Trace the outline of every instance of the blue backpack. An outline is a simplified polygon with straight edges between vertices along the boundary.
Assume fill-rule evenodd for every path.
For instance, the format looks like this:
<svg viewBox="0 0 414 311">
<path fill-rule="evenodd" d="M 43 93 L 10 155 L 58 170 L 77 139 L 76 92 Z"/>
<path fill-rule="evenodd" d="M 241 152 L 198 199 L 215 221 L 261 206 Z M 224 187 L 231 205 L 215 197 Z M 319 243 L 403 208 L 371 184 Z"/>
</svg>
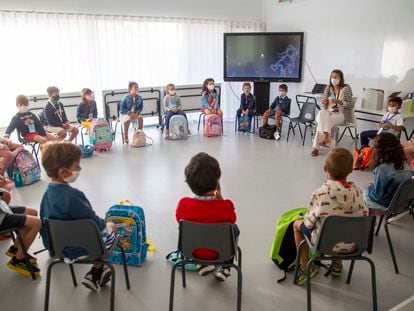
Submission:
<svg viewBox="0 0 414 311">
<path fill-rule="evenodd" d="M 239 125 L 238 130 L 242 132 L 248 132 L 250 131 L 249 118 L 247 115 L 241 115 L 238 121 L 239 123 Z"/>
<path fill-rule="evenodd" d="M 119 205 L 112 206 L 106 213 L 106 221 L 114 223 L 117 227 L 117 231 L 120 235 L 119 242 L 123 247 L 125 251 L 126 259 L 128 265 L 137 266 L 144 264 L 147 256 L 147 251 L 148 247 L 146 235 L 145 220 L 144 210 L 141 207 L 135 206 L 129 201 L 125 201 L 121 201 Z M 111 263 L 123 264 L 122 255 L 118 247 L 116 247 L 109 259 L 110 264 Z"/>
</svg>

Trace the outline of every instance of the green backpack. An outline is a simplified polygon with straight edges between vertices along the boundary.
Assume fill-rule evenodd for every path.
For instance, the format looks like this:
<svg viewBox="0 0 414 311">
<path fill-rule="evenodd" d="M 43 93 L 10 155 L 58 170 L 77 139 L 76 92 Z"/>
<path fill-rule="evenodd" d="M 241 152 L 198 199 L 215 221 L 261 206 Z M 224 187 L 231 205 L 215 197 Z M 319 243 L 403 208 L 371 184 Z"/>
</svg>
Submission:
<svg viewBox="0 0 414 311">
<path fill-rule="evenodd" d="M 296 255 L 297 251 L 294 238 L 293 225 L 294 221 L 299 219 L 303 219 L 305 215 L 309 208 L 297 208 L 288 211 L 281 215 L 277 221 L 276 226 L 276 233 L 273 242 L 270 254 L 270 257 L 275 264 L 282 270 L 284 271 L 284 277 L 276 282 L 278 283 L 286 279 L 287 272 L 292 271 L 295 267 L 295 263 Z"/>
</svg>

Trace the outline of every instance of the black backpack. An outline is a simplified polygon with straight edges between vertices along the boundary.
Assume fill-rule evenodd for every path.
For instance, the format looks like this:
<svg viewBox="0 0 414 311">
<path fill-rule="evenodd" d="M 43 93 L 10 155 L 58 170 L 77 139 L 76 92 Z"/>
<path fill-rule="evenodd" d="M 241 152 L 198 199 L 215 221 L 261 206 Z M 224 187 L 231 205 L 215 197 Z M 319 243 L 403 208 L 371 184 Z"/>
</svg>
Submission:
<svg viewBox="0 0 414 311">
<path fill-rule="evenodd" d="M 266 124 L 259 128 L 259 137 L 264 138 L 264 139 L 275 140 L 274 135 L 274 134 L 276 131 L 276 126 L 274 125 L 271 126 L 267 124 Z"/>
</svg>

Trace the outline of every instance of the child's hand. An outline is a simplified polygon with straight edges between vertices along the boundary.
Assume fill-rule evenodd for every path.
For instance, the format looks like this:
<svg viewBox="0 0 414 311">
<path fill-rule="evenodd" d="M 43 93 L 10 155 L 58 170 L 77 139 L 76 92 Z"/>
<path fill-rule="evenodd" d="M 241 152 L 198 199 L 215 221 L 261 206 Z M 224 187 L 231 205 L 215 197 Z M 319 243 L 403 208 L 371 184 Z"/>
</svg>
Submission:
<svg viewBox="0 0 414 311">
<path fill-rule="evenodd" d="M 108 231 L 112 231 L 112 232 L 116 231 L 116 227 L 114 223 L 110 222 L 109 221 L 106 225 L 106 229 L 107 227 Z"/>
<path fill-rule="evenodd" d="M 322 98 L 321 101 L 322 105 L 326 106 L 327 104 L 328 106 L 329 102 L 328 98 Z"/>
<path fill-rule="evenodd" d="M 388 129 L 386 128 L 390 128 L 389 124 L 385 123 L 381 123 L 380 127 L 383 128 Z"/>
<path fill-rule="evenodd" d="M 366 189 L 368 189 L 374 186 L 375 185 L 371 182 L 366 185 Z"/>
</svg>

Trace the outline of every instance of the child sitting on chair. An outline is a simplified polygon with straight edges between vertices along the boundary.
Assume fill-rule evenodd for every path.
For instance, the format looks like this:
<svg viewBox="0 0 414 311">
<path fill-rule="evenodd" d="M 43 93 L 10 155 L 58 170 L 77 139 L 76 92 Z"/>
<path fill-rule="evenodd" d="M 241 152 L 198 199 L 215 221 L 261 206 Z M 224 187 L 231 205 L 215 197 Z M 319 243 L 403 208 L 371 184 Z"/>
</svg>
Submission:
<svg viewBox="0 0 414 311">
<path fill-rule="evenodd" d="M 181 110 L 182 106 L 180 97 L 176 94 L 176 88 L 174 84 L 171 83 L 166 86 L 166 95 L 164 98 L 165 121 L 165 123 L 166 129 L 164 134 L 164 138 L 168 138 L 169 136 L 169 124 L 170 118 L 174 115 L 181 115 L 185 117 L 187 120 L 187 117 L 185 113 Z"/>
<path fill-rule="evenodd" d="M 21 206 L 7 206 L 10 203 L 11 197 L 9 192 L 0 188 L 0 231 L 1 231 L 13 228 L 18 228 L 27 251 L 39 232 L 41 225 L 40 219 L 37 216 L 37 211 L 34 209 Z M 19 273 L 25 276 L 31 276 L 30 271 L 25 260 L 25 255 L 22 248 L 19 244 L 17 238 L 9 248 L 5 254 L 11 258 L 7 265 L 10 269 Z M 37 265 L 37 259 L 31 255 L 27 254 L 35 276 L 40 276 L 40 271 Z"/>
<path fill-rule="evenodd" d="M 53 135 L 46 133 L 45 129 L 36 115 L 29 111 L 29 99 L 24 95 L 20 95 L 16 97 L 16 104 L 18 111 L 11 121 L 5 132 L 4 138 L 9 138 L 12 133 L 16 129 L 24 140 L 28 142 L 36 142 L 40 144 L 44 144 L 48 141 L 52 141 L 56 139 Z"/>
<path fill-rule="evenodd" d="M 201 108 L 202 112 L 206 114 L 207 115 L 212 114 L 216 114 L 220 116 L 222 116 L 222 111 L 220 108 L 220 102 L 219 95 L 216 89 L 215 88 L 215 84 L 214 79 L 210 78 L 207 78 L 204 82 L 202 88 L 202 95 Z"/>
<path fill-rule="evenodd" d="M 352 182 L 347 181 L 347 177 L 353 170 L 353 156 L 347 149 L 341 148 L 337 148 L 330 151 L 325 158 L 324 171 L 328 180 L 320 187 L 313 192 L 309 209 L 303 220 L 296 220 L 293 225 L 295 242 L 297 247 L 304 238 L 304 234 L 312 243 L 316 242 L 322 225 L 325 218 L 331 215 L 335 215 L 355 217 L 368 215 L 368 208 L 366 207 L 361 189 Z M 308 247 L 302 247 L 300 257 L 300 266 L 298 278 L 296 281 L 298 285 L 302 285 L 306 283 L 306 275 L 305 271 L 308 260 Z M 341 276 L 343 268 L 341 261 L 333 260 L 331 267 L 331 272 L 332 276 Z M 311 279 L 319 272 L 315 264 L 311 269 Z"/>
<path fill-rule="evenodd" d="M 128 87 L 129 94 L 125 95 L 122 99 L 120 103 L 120 110 L 119 112 L 120 116 L 120 120 L 123 125 L 124 131 L 123 135 L 125 144 L 129 144 L 129 136 L 128 138 L 129 127 L 132 122 L 137 124 L 136 127 L 142 131 L 143 125 L 143 119 L 141 115 L 140 115 L 143 109 L 143 99 L 138 93 L 139 90 L 138 83 L 130 81 Z"/>
<path fill-rule="evenodd" d="M 58 88 L 54 86 L 47 87 L 47 91 L 49 99 L 44 109 L 44 114 L 46 121 L 48 125 L 45 126 L 45 130 L 50 133 L 57 135 L 60 140 L 64 140 L 69 133 L 68 141 L 73 141 L 77 136 L 79 132 L 78 128 L 70 124 L 67 118 L 65 110 L 63 105 L 60 101 L 60 92 Z"/>
<path fill-rule="evenodd" d="M 280 140 L 281 122 L 282 116 L 287 116 L 290 112 L 291 99 L 287 96 L 288 88 L 286 84 L 279 84 L 279 94 L 270 105 L 268 110 L 266 110 L 263 116 L 263 124 L 264 126 L 268 124 L 268 120 L 270 115 L 274 115 L 276 128 L 275 137 L 276 140 Z"/>
<path fill-rule="evenodd" d="M 90 203 L 83 192 L 70 186 L 69 184 L 75 182 L 79 175 L 81 169 L 80 164 L 82 153 L 79 147 L 73 144 L 64 142 L 60 143 L 47 144 L 43 149 L 42 160 L 43 167 L 51 180 L 43 196 L 40 207 L 40 217 L 42 221 L 47 218 L 59 220 L 71 220 L 90 219 L 94 221 L 102 232 L 107 228 L 112 233 L 114 226 L 96 215 Z M 81 282 L 84 286 L 94 291 L 108 283 L 111 278 L 111 271 L 109 267 L 105 265 L 95 264 Z M 45 247 L 48 248 L 46 229 L 42 226 L 41 234 Z M 114 235 L 112 234 L 103 240 L 109 249 L 110 243 L 114 241 Z"/>
<path fill-rule="evenodd" d="M 404 120 L 403 115 L 398 111 L 401 107 L 402 103 L 402 99 L 398 97 L 393 97 L 388 100 L 388 107 L 387 105 L 388 112 L 384 115 L 380 124 L 379 125 L 379 130 L 370 130 L 364 131 L 360 133 L 361 141 L 361 147 L 369 147 L 369 140 L 374 138 L 382 132 L 386 132 L 391 133 L 398 137 L 400 137 L 401 132 L 404 127 Z"/>
<path fill-rule="evenodd" d="M 80 124 L 85 128 L 89 129 L 91 124 L 92 119 L 96 119 L 98 114 L 97 113 L 97 107 L 92 90 L 88 88 L 84 88 L 81 92 L 82 102 L 78 105 L 77 112 L 77 119 L 79 123 Z"/>
<path fill-rule="evenodd" d="M 240 97 L 240 106 L 238 110 L 237 111 L 237 118 L 236 122 L 239 122 L 241 115 L 245 115 L 248 116 L 249 120 L 249 130 L 251 127 L 251 122 L 254 114 L 255 106 L 255 98 L 251 92 L 251 84 L 248 82 L 244 82 L 242 88 L 243 92 Z"/>
<path fill-rule="evenodd" d="M 374 145 L 374 149 L 370 165 L 374 170 L 374 182 L 367 185 L 367 192 L 364 193 L 364 197 L 367 205 L 372 210 L 372 214 L 374 214 L 374 210 L 385 211 L 388 207 L 400 183 L 411 178 L 413 174 L 408 165 L 404 150 L 399 140 L 394 134 L 388 133 L 381 133 L 375 138 Z"/>
<path fill-rule="evenodd" d="M 187 197 L 182 198 L 178 203 L 176 211 L 176 221 L 185 220 L 202 223 L 220 223 L 227 222 L 235 224 L 236 220 L 236 215 L 234 206 L 231 200 L 223 199 L 221 192 L 220 185 L 221 170 L 218 161 L 206 153 L 198 153 L 191 159 L 189 164 L 185 167 L 185 175 L 187 184 L 195 195 L 193 198 Z M 198 272 L 200 276 L 205 276 L 214 271 L 215 278 L 220 281 L 225 281 L 230 275 L 230 269 L 211 266 L 202 266 Z M 202 249 L 195 251 L 197 258 L 204 259 L 214 259 L 217 254 L 212 250 L 206 250 Z M 239 234 L 237 228 L 235 234 Z"/>
</svg>

